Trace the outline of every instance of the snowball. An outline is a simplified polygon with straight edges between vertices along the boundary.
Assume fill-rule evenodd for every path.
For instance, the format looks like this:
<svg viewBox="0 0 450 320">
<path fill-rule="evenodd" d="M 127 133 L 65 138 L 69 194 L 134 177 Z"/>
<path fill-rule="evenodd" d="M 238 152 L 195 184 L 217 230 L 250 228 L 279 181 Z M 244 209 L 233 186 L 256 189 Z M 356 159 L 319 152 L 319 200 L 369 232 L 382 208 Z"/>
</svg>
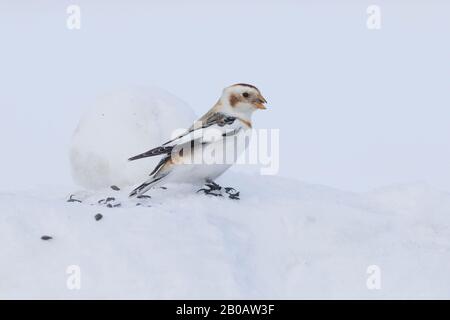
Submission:
<svg viewBox="0 0 450 320">
<path fill-rule="evenodd" d="M 82 117 L 74 134 L 70 150 L 70 158 L 72 175 L 76 183 L 88 189 L 101 189 L 115 185 L 121 187 L 132 185 L 143 182 L 159 161 L 160 157 L 151 157 L 135 161 L 129 162 L 128 158 L 158 146 L 171 138 L 173 131 L 182 128 L 188 128 L 195 119 L 195 114 L 187 104 L 162 89 L 152 87 L 150 88 L 135 88 L 116 92 L 99 98 L 89 111 Z"/>
</svg>

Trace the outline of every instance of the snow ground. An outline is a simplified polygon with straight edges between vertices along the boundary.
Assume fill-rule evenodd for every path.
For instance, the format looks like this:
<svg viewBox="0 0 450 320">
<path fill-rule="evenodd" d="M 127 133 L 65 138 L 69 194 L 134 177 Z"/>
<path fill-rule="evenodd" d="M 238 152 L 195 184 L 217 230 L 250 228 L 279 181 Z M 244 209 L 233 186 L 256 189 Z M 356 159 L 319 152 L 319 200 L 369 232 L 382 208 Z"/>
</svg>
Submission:
<svg viewBox="0 0 450 320">
<path fill-rule="evenodd" d="M 31 298 L 105 298 L 211 298 L 450 298 L 450 194 L 438 191 L 420 183 L 395 186 L 366 193 L 353 193 L 276 177 L 242 175 L 231 172 L 222 177 L 221 184 L 236 186 L 241 192 L 241 201 L 195 194 L 192 186 L 171 186 L 166 190 L 151 190 L 152 199 L 145 200 L 151 207 L 137 206 L 132 202 L 124 202 L 121 208 L 107 208 L 96 203 L 107 194 L 125 200 L 127 190 L 102 192 L 86 195 L 82 203 L 69 203 L 65 201 L 71 189 L 42 189 L 22 192 L 0 193 L 0 299 Z M 368 290 L 366 285 L 368 265 L 379 265 L 381 272 L 381 290 Z M 69 290 L 66 285 L 68 277 L 66 270 L 69 265 L 79 265 L 81 272 L 81 290 Z M 96 222 L 93 216 L 100 212 L 104 218 Z M 43 241 L 41 235 L 53 236 L 53 240 Z"/>
</svg>

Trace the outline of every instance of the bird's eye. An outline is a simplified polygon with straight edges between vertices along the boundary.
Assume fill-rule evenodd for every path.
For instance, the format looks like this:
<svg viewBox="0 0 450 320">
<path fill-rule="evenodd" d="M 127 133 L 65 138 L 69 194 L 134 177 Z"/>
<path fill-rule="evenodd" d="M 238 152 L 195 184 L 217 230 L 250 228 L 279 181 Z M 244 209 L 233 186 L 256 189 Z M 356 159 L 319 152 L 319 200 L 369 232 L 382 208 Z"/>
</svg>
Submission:
<svg viewBox="0 0 450 320">
<path fill-rule="evenodd" d="M 249 97 L 249 93 L 248 92 L 244 92 L 243 95 L 246 99 L 247 98 Z"/>
</svg>

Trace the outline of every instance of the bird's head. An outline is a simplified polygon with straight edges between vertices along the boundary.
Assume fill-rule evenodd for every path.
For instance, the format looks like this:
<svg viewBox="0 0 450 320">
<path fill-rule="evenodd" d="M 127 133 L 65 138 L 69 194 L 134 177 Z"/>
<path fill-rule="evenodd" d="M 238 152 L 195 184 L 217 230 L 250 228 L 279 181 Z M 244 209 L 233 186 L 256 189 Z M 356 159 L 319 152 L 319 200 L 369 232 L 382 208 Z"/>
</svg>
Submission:
<svg viewBox="0 0 450 320">
<path fill-rule="evenodd" d="M 265 103 L 267 102 L 258 89 L 254 86 L 248 84 L 244 84 L 240 83 L 228 87 L 223 90 L 222 96 L 220 100 L 224 104 L 228 106 L 236 113 L 251 113 L 258 109 L 266 109 Z"/>
</svg>

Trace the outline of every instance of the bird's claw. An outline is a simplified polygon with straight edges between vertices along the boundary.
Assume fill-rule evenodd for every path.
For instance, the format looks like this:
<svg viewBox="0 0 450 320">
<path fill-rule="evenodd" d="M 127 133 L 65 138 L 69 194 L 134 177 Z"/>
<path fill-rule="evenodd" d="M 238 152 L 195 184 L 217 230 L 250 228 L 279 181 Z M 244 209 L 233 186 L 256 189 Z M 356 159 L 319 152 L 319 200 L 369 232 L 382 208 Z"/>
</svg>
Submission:
<svg viewBox="0 0 450 320">
<path fill-rule="evenodd" d="M 213 189 L 210 189 L 202 188 L 198 190 L 197 193 L 200 192 L 202 192 L 207 195 L 218 196 L 222 196 L 222 194 L 220 193 L 216 193 L 215 191 L 217 190 Z"/>
<path fill-rule="evenodd" d="M 214 182 L 209 182 L 205 184 L 206 186 L 210 188 L 210 190 L 215 191 L 219 191 L 223 188 L 221 186 Z"/>
<path fill-rule="evenodd" d="M 223 190 L 225 190 L 225 193 L 228 194 L 228 197 L 233 200 L 240 200 L 239 196 L 240 192 L 236 191 L 236 189 L 229 187 L 222 188 L 221 186 L 214 182 L 207 182 L 204 188 L 199 189 L 197 192 L 202 192 L 207 195 L 218 196 L 223 196 L 222 191 Z"/>
<path fill-rule="evenodd" d="M 236 200 L 240 200 L 239 196 L 240 194 L 240 192 L 239 192 L 235 189 L 231 187 L 227 187 L 226 186 L 225 191 L 229 196 L 230 199 Z"/>
</svg>

